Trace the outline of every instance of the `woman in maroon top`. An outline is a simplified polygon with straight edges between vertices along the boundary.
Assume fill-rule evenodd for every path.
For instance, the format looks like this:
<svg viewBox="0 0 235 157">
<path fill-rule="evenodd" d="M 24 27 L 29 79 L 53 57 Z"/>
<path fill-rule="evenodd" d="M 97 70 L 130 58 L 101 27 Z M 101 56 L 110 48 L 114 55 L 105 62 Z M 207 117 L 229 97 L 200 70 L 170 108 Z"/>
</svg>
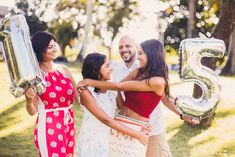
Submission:
<svg viewBox="0 0 235 157">
<path fill-rule="evenodd" d="M 120 83 L 99 81 L 90 79 L 84 79 L 78 83 L 78 87 L 85 86 L 90 85 L 88 86 L 93 86 L 101 89 L 105 89 L 122 91 L 126 91 L 125 93 L 126 99 L 123 106 L 120 109 L 120 114 L 133 118 L 144 121 L 148 121 L 149 116 L 154 109 L 159 103 L 163 95 L 169 96 L 168 72 L 168 68 L 166 63 L 164 59 L 163 46 L 158 40 L 153 39 L 147 40 L 141 43 L 138 53 L 138 58 L 140 65 L 140 67 L 136 69 L 131 73 Z"/>
</svg>

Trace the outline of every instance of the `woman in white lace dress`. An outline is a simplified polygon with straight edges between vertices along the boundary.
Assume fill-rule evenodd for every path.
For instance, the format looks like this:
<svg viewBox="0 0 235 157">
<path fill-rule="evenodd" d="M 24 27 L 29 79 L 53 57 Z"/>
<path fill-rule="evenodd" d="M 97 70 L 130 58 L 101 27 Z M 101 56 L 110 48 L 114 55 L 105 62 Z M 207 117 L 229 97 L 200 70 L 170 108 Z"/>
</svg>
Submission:
<svg viewBox="0 0 235 157">
<path fill-rule="evenodd" d="M 113 119 L 117 105 L 116 104 L 116 98 L 119 103 L 117 92 L 113 91 L 109 91 L 92 87 L 88 87 L 80 91 L 80 101 L 82 105 L 83 113 L 83 118 L 78 139 L 78 157 L 109 157 L 109 137 L 110 127 L 118 131 L 126 134 L 139 140 L 142 144 L 146 145 L 148 140 L 148 136 L 143 132 L 139 132 L 131 129 L 117 122 Z M 105 55 L 95 53 L 90 54 L 84 59 L 82 71 L 83 78 L 87 78 L 106 81 L 110 79 L 110 72 L 109 63 Z"/>
</svg>

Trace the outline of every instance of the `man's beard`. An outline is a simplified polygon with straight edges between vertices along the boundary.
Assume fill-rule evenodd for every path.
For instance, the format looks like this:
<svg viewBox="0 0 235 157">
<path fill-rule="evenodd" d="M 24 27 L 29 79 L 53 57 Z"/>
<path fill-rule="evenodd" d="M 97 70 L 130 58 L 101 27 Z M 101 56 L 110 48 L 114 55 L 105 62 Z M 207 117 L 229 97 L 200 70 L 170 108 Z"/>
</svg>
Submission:
<svg viewBox="0 0 235 157">
<path fill-rule="evenodd" d="M 124 60 L 125 63 L 129 63 L 132 62 L 133 58 L 130 57 L 128 60 Z"/>
<path fill-rule="evenodd" d="M 129 63 L 133 61 L 134 59 L 134 55 L 133 57 L 130 53 L 130 56 L 127 58 L 123 57 L 125 58 L 122 58 L 125 63 Z"/>
</svg>

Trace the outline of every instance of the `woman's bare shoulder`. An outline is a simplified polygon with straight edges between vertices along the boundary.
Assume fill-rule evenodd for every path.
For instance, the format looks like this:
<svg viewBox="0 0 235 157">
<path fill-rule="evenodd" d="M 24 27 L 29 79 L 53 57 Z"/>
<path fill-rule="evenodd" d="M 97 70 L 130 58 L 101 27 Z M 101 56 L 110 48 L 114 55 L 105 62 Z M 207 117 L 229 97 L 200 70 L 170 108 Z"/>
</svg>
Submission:
<svg viewBox="0 0 235 157">
<path fill-rule="evenodd" d="M 155 76 L 155 77 L 150 78 L 150 82 L 149 80 L 150 85 L 154 88 L 156 87 L 157 88 L 161 87 L 164 88 L 166 83 L 166 80 L 162 77 Z"/>
<path fill-rule="evenodd" d="M 165 83 L 165 78 L 163 77 L 158 76 L 154 76 L 153 78 L 152 76 L 150 80 L 156 82 L 161 83 Z"/>
<path fill-rule="evenodd" d="M 55 69 L 68 76 L 69 77 L 71 77 L 71 73 L 69 69 L 66 65 L 54 63 L 54 65 Z"/>
<path fill-rule="evenodd" d="M 59 70 L 60 71 L 66 72 L 70 70 L 69 69 L 66 65 L 55 63 L 54 64 L 55 69 Z"/>
</svg>

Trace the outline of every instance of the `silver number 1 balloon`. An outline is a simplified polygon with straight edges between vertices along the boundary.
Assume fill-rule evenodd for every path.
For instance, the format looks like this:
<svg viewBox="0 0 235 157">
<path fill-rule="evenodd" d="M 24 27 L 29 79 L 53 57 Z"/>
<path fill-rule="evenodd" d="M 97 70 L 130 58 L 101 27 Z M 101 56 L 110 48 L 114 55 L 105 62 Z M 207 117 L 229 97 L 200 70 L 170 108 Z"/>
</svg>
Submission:
<svg viewBox="0 0 235 157">
<path fill-rule="evenodd" d="M 17 15 L 12 17 L 3 19 L 0 23 L 0 42 L 2 46 L 3 50 L 4 58 L 7 64 L 8 70 L 10 77 L 11 83 L 10 87 L 10 91 L 16 98 L 24 94 L 26 88 L 30 86 L 34 86 L 37 94 L 41 94 L 45 89 L 45 85 L 43 81 L 42 77 L 37 60 L 32 47 L 29 33 L 29 29 L 24 16 L 22 15 Z"/>
<path fill-rule="evenodd" d="M 225 45 L 222 40 L 214 39 L 186 39 L 181 42 L 180 47 L 180 70 L 179 74 L 183 82 L 191 82 L 195 83 L 202 89 L 202 93 L 201 97 L 197 99 L 190 96 L 181 96 L 177 97 L 176 105 L 179 110 L 184 113 L 194 116 L 205 118 L 210 116 L 215 110 L 221 98 L 220 96 L 221 90 L 221 86 L 219 78 L 215 72 L 209 68 L 202 65 L 200 60 L 204 57 L 215 57 L 222 58 L 225 52 Z"/>
</svg>

